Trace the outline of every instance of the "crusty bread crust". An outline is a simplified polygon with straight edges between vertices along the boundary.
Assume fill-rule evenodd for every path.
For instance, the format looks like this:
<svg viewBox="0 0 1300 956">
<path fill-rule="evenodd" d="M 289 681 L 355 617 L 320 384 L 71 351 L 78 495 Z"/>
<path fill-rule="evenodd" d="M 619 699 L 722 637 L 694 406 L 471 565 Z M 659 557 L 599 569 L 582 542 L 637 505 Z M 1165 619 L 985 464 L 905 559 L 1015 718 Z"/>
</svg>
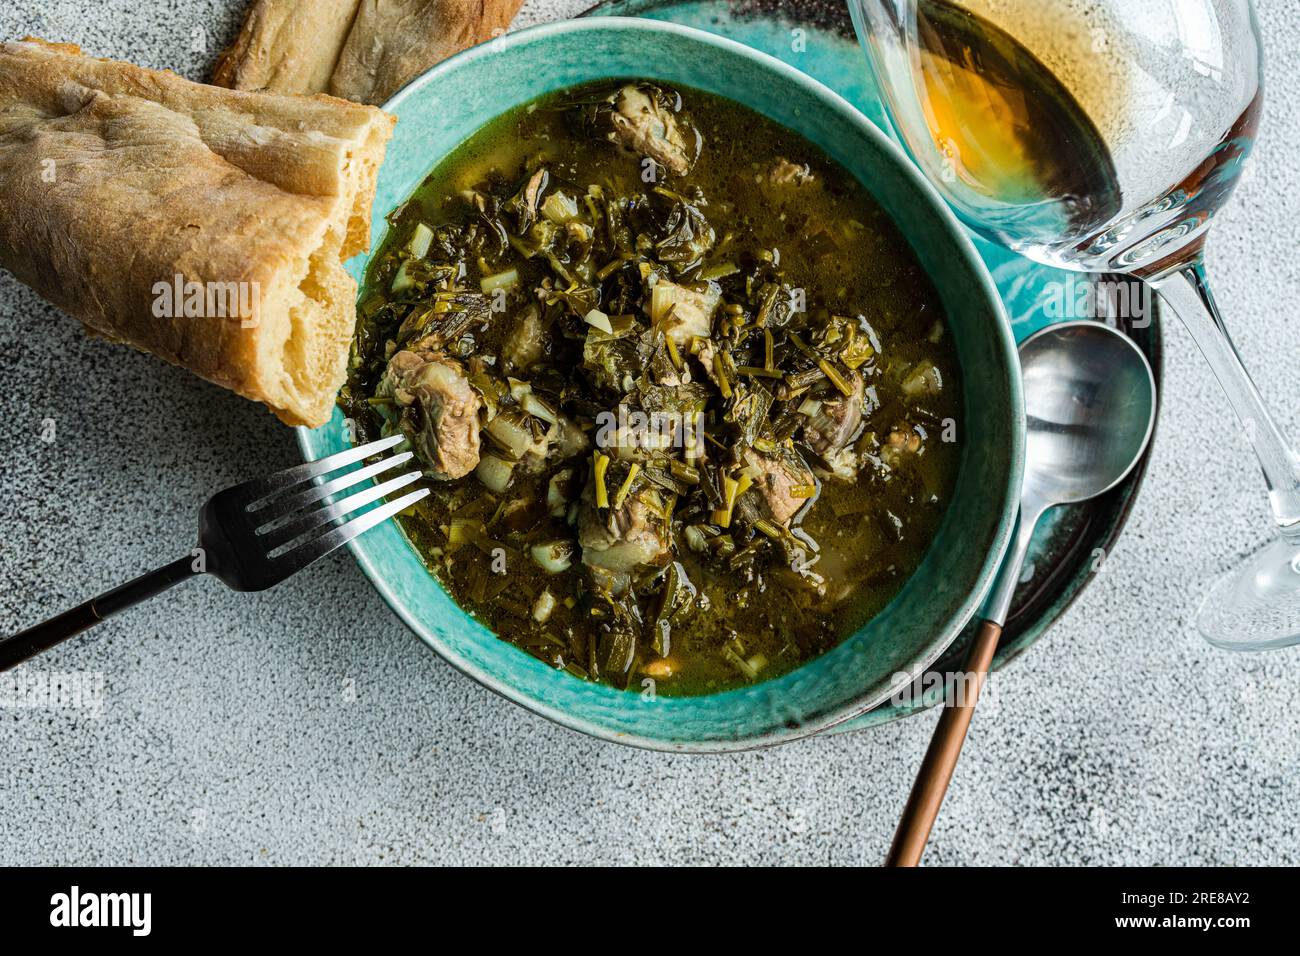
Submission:
<svg viewBox="0 0 1300 956">
<path fill-rule="evenodd" d="M 523 0 L 254 0 L 237 38 L 219 60 L 212 80 L 215 84 L 241 90 L 268 90 L 290 93 L 327 93 L 362 103 L 380 105 L 411 80 L 448 56 L 505 32 Z"/>
<path fill-rule="evenodd" d="M 356 286 L 340 262 L 367 247 L 375 179 L 394 120 L 381 111 L 327 96 L 304 97 L 239 92 L 193 83 L 173 74 L 85 56 L 74 45 L 28 40 L 0 45 L 0 265 L 101 336 L 131 344 L 268 406 L 287 424 L 316 426 L 327 421 L 343 378 L 355 319 Z M 166 287 L 240 291 L 240 295 L 190 311 Z"/>
<path fill-rule="evenodd" d="M 219 58 L 211 80 L 215 85 L 242 90 L 266 90 L 285 93 L 308 93 L 327 92 L 334 69 L 353 24 L 361 0 L 257 0 L 249 9 L 236 40 Z"/>
</svg>

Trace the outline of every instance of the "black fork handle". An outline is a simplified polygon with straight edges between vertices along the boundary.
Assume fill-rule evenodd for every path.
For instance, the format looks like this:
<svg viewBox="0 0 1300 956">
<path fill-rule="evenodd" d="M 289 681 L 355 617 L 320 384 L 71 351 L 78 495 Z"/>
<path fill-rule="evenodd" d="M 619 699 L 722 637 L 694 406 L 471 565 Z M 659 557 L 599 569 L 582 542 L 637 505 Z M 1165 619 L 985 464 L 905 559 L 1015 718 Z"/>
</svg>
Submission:
<svg viewBox="0 0 1300 956">
<path fill-rule="evenodd" d="M 35 626 L 0 641 L 0 671 L 5 671 L 87 629 L 110 616 L 144 601 L 181 582 L 202 573 L 194 568 L 194 558 L 187 556 L 150 572 Z"/>
</svg>

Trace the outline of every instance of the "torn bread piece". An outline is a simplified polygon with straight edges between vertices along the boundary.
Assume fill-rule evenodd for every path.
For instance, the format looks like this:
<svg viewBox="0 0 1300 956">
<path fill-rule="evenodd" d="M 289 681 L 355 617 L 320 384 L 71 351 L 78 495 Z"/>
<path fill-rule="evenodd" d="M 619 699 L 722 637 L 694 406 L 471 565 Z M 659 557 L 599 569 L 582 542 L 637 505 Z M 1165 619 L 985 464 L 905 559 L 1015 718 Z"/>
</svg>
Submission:
<svg viewBox="0 0 1300 956">
<path fill-rule="evenodd" d="M 445 58 L 504 32 L 523 0 L 254 0 L 235 43 L 222 54 L 212 78 L 215 84 L 241 90 L 267 90 L 286 93 L 324 93 L 379 106 L 411 80 Z"/>
<path fill-rule="evenodd" d="M 26 41 L 0 43 L 0 265 L 97 334 L 138 347 L 268 406 L 287 424 L 315 426 L 327 421 L 344 377 L 355 321 L 356 285 L 341 261 L 367 248 L 373 189 L 394 120 L 379 110 L 326 96 L 304 97 L 232 91 L 194 83 L 175 75 L 82 55 L 74 45 Z"/>
<path fill-rule="evenodd" d="M 253 0 L 236 40 L 220 55 L 212 76 L 213 84 L 231 89 L 299 94 L 328 93 L 331 77 L 355 20 L 360 0 Z"/>
</svg>

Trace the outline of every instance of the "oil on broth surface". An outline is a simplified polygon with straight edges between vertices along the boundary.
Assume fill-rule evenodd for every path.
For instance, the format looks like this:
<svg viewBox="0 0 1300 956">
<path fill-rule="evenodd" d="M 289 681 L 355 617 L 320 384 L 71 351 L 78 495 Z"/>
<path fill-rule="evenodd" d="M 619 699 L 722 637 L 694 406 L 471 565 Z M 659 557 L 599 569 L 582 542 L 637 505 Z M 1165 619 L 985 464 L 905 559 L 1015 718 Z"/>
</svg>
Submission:
<svg viewBox="0 0 1300 956">
<path fill-rule="evenodd" d="M 441 163 L 401 208 L 368 273 L 344 409 L 371 436 L 401 428 L 409 435 L 434 492 L 400 520 L 407 535 L 457 602 L 502 638 L 576 677 L 669 694 L 707 693 L 774 677 L 833 647 L 882 609 L 918 565 L 949 501 L 960 455 L 961 406 L 957 364 L 936 294 L 897 229 L 855 180 L 804 139 L 729 100 L 624 80 L 566 91 L 512 111 L 486 126 Z"/>
</svg>

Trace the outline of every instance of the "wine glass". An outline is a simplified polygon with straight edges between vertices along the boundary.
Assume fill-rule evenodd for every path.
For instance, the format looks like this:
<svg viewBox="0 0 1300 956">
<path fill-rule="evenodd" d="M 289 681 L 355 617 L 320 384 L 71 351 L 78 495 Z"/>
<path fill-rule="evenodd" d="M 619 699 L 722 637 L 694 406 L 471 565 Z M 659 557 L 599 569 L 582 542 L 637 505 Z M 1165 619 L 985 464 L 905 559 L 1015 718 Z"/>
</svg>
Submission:
<svg viewBox="0 0 1300 956">
<path fill-rule="evenodd" d="M 1214 371 L 1260 460 L 1279 534 L 1272 541 L 1212 584 L 1198 614 L 1198 629 L 1215 646 L 1248 651 L 1300 643 L 1300 458 L 1287 444 L 1235 350 L 1210 290 L 1203 258 L 1206 231 L 1233 189 L 1253 145 L 1262 105 L 1262 53 L 1251 0 L 848 0 L 853 20 L 885 101 L 895 135 L 963 221 L 978 233 L 1037 261 L 1073 270 L 1122 273 L 1144 281 L 1180 316 Z"/>
</svg>

